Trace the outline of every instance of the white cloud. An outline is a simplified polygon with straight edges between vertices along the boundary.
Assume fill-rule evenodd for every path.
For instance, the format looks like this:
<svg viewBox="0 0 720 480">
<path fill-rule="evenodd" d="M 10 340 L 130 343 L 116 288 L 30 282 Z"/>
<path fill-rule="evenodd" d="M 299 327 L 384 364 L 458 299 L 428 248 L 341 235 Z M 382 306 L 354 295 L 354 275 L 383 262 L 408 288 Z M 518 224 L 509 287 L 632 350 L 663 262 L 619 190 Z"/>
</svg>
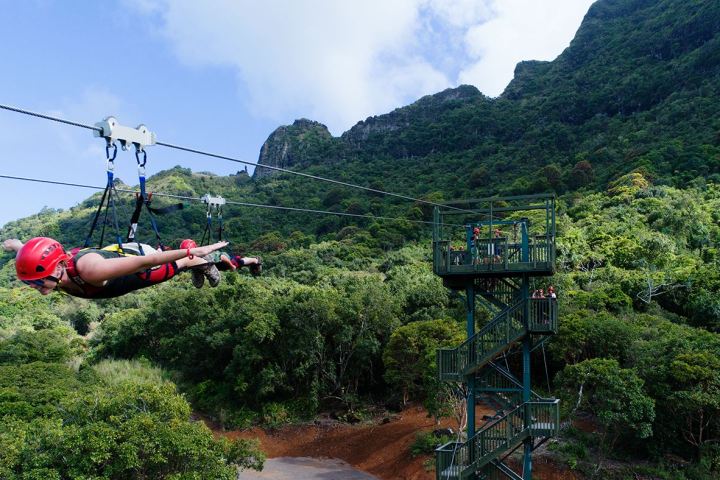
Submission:
<svg viewBox="0 0 720 480">
<path fill-rule="evenodd" d="M 236 69 L 243 90 L 248 91 L 247 107 L 256 115 L 287 123 L 298 117 L 309 117 L 327 124 L 336 134 L 369 115 L 386 111 L 403 103 L 408 97 L 415 98 L 444 88 L 450 81 L 419 55 L 413 55 L 412 47 L 418 22 L 418 0 L 372 0 L 353 4 L 331 0 L 315 0 L 303 2 L 193 2 L 168 2 L 163 10 L 164 30 L 182 60 L 191 65 L 227 65 Z"/>
<path fill-rule="evenodd" d="M 484 22 L 493 16 L 494 12 L 494 2 L 474 0 L 426 0 L 425 7 L 432 15 L 451 26 L 457 28 L 469 27 Z"/>
<path fill-rule="evenodd" d="M 465 41 L 468 54 L 473 60 L 459 75 L 460 83 L 468 83 L 476 86 L 487 95 L 495 96 L 501 93 L 512 78 L 515 65 L 522 60 L 554 60 L 569 44 L 580 24 L 581 20 L 594 0 L 492 0 L 494 15 L 489 21 L 473 26 L 467 30 Z"/>
<path fill-rule="evenodd" d="M 334 0 L 273 1 L 235 0 L 125 0 L 127 5 L 159 22 L 161 32 L 170 42 L 180 60 L 192 67 L 219 66 L 234 69 L 239 82 L 238 91 L 251 114 L 285 124 L 299 117 L 306 117 L 326 123 L 335 135 L 370 115 L 381 114 L 428 94 L 463 83 L 473 84 L 488 95 L 497 96 L 507 84 L 518 61 L 530 59 L 553 59 L 568 44 L 592 0 L 365 0 L 361 2 L 345 2 Z"/>
</svg>

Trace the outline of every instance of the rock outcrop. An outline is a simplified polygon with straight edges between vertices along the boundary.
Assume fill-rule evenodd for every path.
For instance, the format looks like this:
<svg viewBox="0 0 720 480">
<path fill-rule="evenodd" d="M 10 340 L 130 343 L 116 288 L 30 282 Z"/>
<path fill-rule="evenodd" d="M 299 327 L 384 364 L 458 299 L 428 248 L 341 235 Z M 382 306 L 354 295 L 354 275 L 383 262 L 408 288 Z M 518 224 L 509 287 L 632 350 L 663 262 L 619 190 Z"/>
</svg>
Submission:
<svg viewBox="0 0 720 480">
<path fill-rule="evenodd" d="M 315 155 L 320 155 L 333 140 L 332 136 L 326 126 L 318 122 L 306 119 L 298 119 L 292 125 L 278 127 L 268 138 L 263 145 L 259 154 L 258 165 L 254 173 L 254 178 L 260 178 L 272 174 L 275 170 L 259 166 L 264 165 L 286 169 L 294 167 L 316 159 Z"/>
</svg>

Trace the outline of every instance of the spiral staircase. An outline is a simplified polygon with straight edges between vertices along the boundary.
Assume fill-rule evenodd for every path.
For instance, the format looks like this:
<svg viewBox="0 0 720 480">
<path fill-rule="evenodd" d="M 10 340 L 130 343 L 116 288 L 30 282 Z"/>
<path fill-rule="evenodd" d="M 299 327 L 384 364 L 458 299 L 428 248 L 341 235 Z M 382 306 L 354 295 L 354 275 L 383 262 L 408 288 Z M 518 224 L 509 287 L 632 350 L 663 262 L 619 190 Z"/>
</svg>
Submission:
<svg viewBox="0 0 720 480">
<path fill-rule="evenodd" d="M 529 289 L 554 273 L 555 253 L 555 197 L 547 195 L 525 196 L 482 199 L 450 204 L 445 208 L 435 207 L 433 241 L 433 268 L 448 288 L 465 292 L 466 306 L 467 339 L 455 348 L 438 350 L 437 355 L 438 374 L 441 381 L 462 382 L 466 387 L 468 426 L 464 439 L 447 443 L 436 450 L 436 479 L 441 480 L 478 479 L 532 479 L 532 452 L 559 431 L 559 400 L 552 398 L 543 398 L 531 390 L 531 354 L 558 330 L 558 307 L 556 298 L 533 298 Z M 511 350 L 522 355 L 522 371 L 518 379 L 500 360 Z M 494 314 L 490 321 L 476 331 L 476 303 L 481 303 Z M 496 409 L 496 414 L 478 423 L 475 417 L 475 407 L 479 402 Z M 511 468 L 506 460 L 523 447 L 520 474 Z"/>
</svg>

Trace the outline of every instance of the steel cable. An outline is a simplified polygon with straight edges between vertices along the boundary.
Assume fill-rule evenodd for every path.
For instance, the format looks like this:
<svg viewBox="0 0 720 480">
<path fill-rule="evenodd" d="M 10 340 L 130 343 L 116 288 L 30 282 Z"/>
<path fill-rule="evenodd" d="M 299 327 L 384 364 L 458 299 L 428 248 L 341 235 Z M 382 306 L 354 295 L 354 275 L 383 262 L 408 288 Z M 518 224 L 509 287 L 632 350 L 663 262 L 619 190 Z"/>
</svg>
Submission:
<svg viewBox="0 0 720 480">
<path fill-rule="evenodd" d="M 412 223 L 429 224 L 434 224 L 430 221 L 417 220 L 400 217 L 394 217 L 378 216 L 367 214 L 356 214 L 344 212 L 335 212 L 327 210 L 308 209 L 304 208 L 275 205 L 258 204 L 256 203 L 226 200 L 226 204 L 250 207 L 272 209 L 319 214 L 323 214 L 361 218 L 380 220 L 397 221 L 403 221 Z M 83 188 L 98 190 L 104 190 L 104 187 L 39 179 L 24 177 L 5 175 L 0 175 L 0 178 L 50 184 Z M 190 201 L 203 201 L 202 197 L 196 197 L 177 195 L 158 192 L 152 192 L 153 196 L 157 196 Z M 129 189 L 116 188 L 115 190 L 119 192 L 136 194 L 140 192 Z M 463 226 L 452 224 L 443 224 L 450 226 Z"/>
<path fill-rule="evenodd" d="M 453 210 L 464 211 L 470 213 L 474 213 L 470 210 L 464 209 L 390 192 L 332 179 L 268 165 L 263 165 L 223 155 L 216 154 L 192 148 L 172 144 L 164 142 L 156 142 L 157 145 L 172 149 L 243 164 L 253 166 L 257 168 L 264 168 L 307 178 L 371 192 L 403 199 L 425 204 L 441 207 Z M 64 119 L 19 108 L 3 104 L 0 104 L 0 109 L 6 110 L 48 120 L 60 123 L 92 130 L 103 134 L 103 129 L 98 127 L 70 121 Z"/>
</svg>

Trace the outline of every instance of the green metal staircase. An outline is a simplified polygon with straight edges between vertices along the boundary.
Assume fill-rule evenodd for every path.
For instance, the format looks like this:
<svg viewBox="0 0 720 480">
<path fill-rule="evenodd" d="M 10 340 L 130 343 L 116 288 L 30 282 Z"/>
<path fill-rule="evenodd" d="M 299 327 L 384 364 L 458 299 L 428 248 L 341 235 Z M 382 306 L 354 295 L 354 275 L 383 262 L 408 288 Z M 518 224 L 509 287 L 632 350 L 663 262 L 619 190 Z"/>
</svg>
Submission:
<svg viewBox="0 0 720 480">
<path fill-rule="evenodd" d="M 509 412 L 485 425 L 471 438 L 464 442 L 449 442 L 436 450 L 436 470 L 438 479 L 449 480 L 459 480 L 471 478 L 489 464 L 510 451 L 514 451 L 528 439 L 543 440 L 556 435 L 559 429 L 559 400 L 549 399 L 522 403 Z"/>
<path fill-rule="evenodd" d="M 482 278 L 474 280 L 474 286 L 476 293 L 480 295 L 486 306 L 492 311 L 498 313 L 519 299 L 521 287 L 514 278 Z"/>
<path fill-rule="evenodd" d="M 557 333 L 557 301 L 549 299 L 527 299 L 518 301 L 509 308 L 502 311 L 492 319 L 489 323 L 459 346 L 453 349 L 440 349 L 437 353 L 438 372 L 441 380 L 450 381 L 462 381 L 464 377 L 477 371 L 489 362 L 524 338 L 528 334 L 552 334 Z M 524 322 L 527 317 L 529 322 Z"/>
<path fill-rule="evenodd" d="M 436 208 L 434 231 L 434 270 L 448 288 L 465 291 L 468 338 L 458 347 L 437 350 L 438 376 L 443 381 L 462 382 L 467 385 L 468 432 L 463 441 L 449 442 L 436 450 L 436 476 L 438 480 L 479 479 L 483 480 L 510 479 L 528 480 L 532 478 L 532 451 L 559 432 L 559 401 L 553 398 L 542 398 L 530 389 L 530 353 L 558 331 L 558 306 L 555 298 L 530 298 L 531 278 L 551 276 L 554 272 L 555 246 L 555 200 L 553 196 L 538 195 L 486 199 L 456 204 L 446 210 Z M 522 352 L 522 378 L 518 378 L 497 363 L 498 358 L 511 349 Z M 475 425 L 475 405 L 479 401 L 495 407 L 497 413 L 483 424 Z M 494 315 L 487 324 L 475 331 L 475 301 L 483 303 Z M 523 446 L 522 474 L 517 473 L 503 461 Z M 459 236 L 449 228 L 463 222 L 463 230 Z M 498 227 L 506 228 L 504 236 Z M 481 232 L 489 232 L 484 238 Z"/>
<path fill-rule="evenodd" d="M 504 411 L 513 409 L 517 405 L 522 403 L 523 385 L 518 379 L 514 377 L 510 371 L 494 362 L 488 362 L 488 368 L 483 369 L 476 377 L 475 385 L 476 401 L 485 403 L 489 405 L 495 405 L 497 411 Z M 531 389 L 531 397 L 533 401 L 538 401 L 545 400 Z"/>
</svg>

